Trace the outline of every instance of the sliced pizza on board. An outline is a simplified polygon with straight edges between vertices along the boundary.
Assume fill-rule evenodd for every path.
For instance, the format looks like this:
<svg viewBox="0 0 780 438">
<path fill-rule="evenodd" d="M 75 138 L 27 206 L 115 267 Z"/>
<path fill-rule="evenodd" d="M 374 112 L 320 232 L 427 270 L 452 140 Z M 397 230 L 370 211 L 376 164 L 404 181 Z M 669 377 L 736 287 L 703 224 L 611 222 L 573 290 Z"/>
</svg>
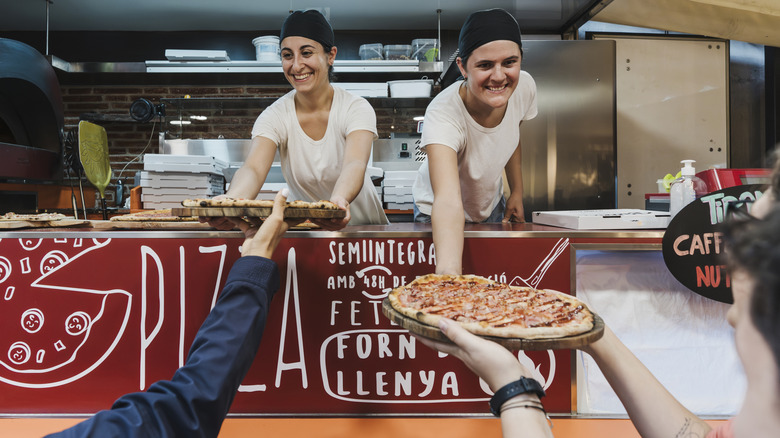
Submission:
<svg viewBox="0 0 780 438">
<path fill-rule="evenodd" d="M 182 201 L 183 208 L 171 209 L 174 215 L 209 217 L 253 217 L 264 218 L 270 216 L 274 204 L 274 200 L 255 200 L 228 198 L 188 199 Z M 346 216 L 346 211 L 339 208 L 335 203 L 324 200 L 314 202 L 300 201 L 287 201 L 284 216 L 288 218 L 315 219 L 342 218 Z"/>
<path fill-rule="evenodd" d="M 445 342 L 450 340 L 436 327 L 442 318 L 452 319 L 474 334 L 488 338 L 512 349 L 532 349 L 575 348 L 594 341 L 603 335 L 603 322 L 582 302 L 570 295 L 547 289 L 511 286 L 473 275 L 441 275 L 431 274 L 416 278 L 410 283 L 392 290 L 383 304 L 383 311 L 390 319 L 414 333 Z"/>
</svg>

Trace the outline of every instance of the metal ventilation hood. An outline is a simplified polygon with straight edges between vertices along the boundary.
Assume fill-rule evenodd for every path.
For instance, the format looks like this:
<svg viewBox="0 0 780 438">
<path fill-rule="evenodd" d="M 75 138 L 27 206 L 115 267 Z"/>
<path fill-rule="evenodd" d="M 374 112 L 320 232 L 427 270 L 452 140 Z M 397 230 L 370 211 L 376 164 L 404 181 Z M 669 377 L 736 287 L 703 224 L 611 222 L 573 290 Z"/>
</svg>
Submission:
<svg viewBox="0 0 780 438">
<path fill-rule="evenodd" d="M 359 30 L 428 30 L 440 25 L 443 30 L 458 30 L 469 14 L 479 9 L 502 8 L 515 15 L 525 33 L 561 33 L 584 14 L 609 0 L 395 0 L 391 2 L 342 0 L 288 1 L 229 0 L 213 1 L 150 0 L 117 1 L 95 0 L 60 0 L 44 2 L 40 0 L 12 1 L 5 14 L 0 14 L 0 28 L 4 31 L 20 31 L 41 30 L 45 22 L 53 32 L 64 31 L 251 31 L 278 29 L 291 9 L 317 8 L 327 16 L 336 31 Z M 45 20 L 50 12 L 50 23 Z"/>
</svg>

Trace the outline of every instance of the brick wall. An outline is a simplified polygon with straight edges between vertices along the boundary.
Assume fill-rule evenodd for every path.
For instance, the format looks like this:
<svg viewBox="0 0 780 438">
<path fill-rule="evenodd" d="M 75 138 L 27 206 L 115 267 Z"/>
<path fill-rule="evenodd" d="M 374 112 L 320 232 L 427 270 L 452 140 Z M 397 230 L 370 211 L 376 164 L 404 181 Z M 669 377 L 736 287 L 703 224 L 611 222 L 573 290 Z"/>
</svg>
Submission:
<svg viewBox="0 0 780 438">
<path fill-rule="evenodd" d="M 76 130 L 80 120 L 93 118 L 94 122 L 104 127 L 107 133 L 111 166 L 115 176 L 106 192 L 107 203 L 113 207 L 116 180 L 121 174 L 126 186 L 131 185 L 134 174 L 143 168 L 141 154 L 146 153 L 158 153 L 159 129 L 166 129 L 173 138 L 249 138 L 254 121 L 264 107 L 252 108 L 199 110 L 198 114 L 207 115 L 207 121 L 184 126 L 174 126 L 167 123 L 163 127 L 153 122 L 141 123 L 133 121 L 129 116 L 129 109 L 132 102 L 139 98 L 146 98 L 156 104 L 163 98 L 182 98 L 188 95 L 193 98 L 266 97 L 279 97 L 290 90 L 290 86 L 204 86 L 188 87 L 179 85 L 173 86 L 109 86 L 63 85 L 61 89 L 64 107 L 66 131 Z M 403 133 L 415 133 L 417 124 L 412 117 L 424 114 L 425 106 L 393 105 L 390 100 L 375 106 L 378 133 L 381 138 L 388 138 L 392 132 Z M 180 114 L 176 108 L 166 107 L 166 122 L 179 118 Z M 125 120 L 116 122 L 117 117 Z"/>
</svg>

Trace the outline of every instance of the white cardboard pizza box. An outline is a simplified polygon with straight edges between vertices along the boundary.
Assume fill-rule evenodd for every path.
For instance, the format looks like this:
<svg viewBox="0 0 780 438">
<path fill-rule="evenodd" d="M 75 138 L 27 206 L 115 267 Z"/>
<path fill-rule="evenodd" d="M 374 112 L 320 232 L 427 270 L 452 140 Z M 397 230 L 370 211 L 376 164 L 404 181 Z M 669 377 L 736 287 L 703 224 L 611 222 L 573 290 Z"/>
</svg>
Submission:
<svg viewBox="0 0 780 438">
<path fill-rule="evenodd" d="M 386 170 L 384 173 L 384 178 L 383 182 L 385 187 L 395 186 L 396 187 L 411 187 L 416 179 L 417 175 L 417 171 L 396 171 Z"/>
<path fill-rule="evenodd" d="M 142 194 L 147 195 L 176 195 L 180 197 L 197 197 L 199 198 L 216 196 L 224 193 L 220 187 L 217 191 L 212 188 L 204 188 L 194 189 L 174 187 L 165 187 L 159 188 L 147 187 L 143 187 Z"/>
<path fill-rule="evenodd" d="M 140 177 L 140 184 L 142 187 L 161 188 L 173 187 L 180 188 L 219 189 L 223 187 L 224 183 L 224 178 L 218 175 L 205 173 L 195 174 L 188 172 L 164 172 L 142 171 Z"/>
<path fill-rule="evenodd" d="M 636 209 L 602 209 L 598 210 L 539 211 L 532 212 L 532 223 L 581 230 L 614 229 L 665 229 L 668 225 L 671 218 L 670 214 L 666 212 Z"/>
<path fill-rule="evenodd" d="M 413 208 L 413 203 L 395 203 L 389 202 L 391 203 L 387 203 L 387 209 L 396 210 L 412 210 Z"/>
<path fill-rule="evenodd" d="M 384 195 L 384 202 L 391 203 L 404 204 L 408 204 L 410 205 L 414 203 L 413 196 L 410 194 L 402 195 L 398 195 L 386 193 Z"/>
<path fill-rule="evenodd" d="M 385 193 L 388 195 L 398 195 L 400 196 L 405 195 L 412 196 L 412 187 L 406 186 L 385 186 Z"/>
<path fill-rule="evenodd" d="M 228 167 L 228 163 L 213 156 L 197 155 L 181 155 L 159 154 L 144 154 L 144 170 L 163 172 L 171 171 L 176 172 L 211 173 L 221 175 L 224 168 Z"/>
</svg>

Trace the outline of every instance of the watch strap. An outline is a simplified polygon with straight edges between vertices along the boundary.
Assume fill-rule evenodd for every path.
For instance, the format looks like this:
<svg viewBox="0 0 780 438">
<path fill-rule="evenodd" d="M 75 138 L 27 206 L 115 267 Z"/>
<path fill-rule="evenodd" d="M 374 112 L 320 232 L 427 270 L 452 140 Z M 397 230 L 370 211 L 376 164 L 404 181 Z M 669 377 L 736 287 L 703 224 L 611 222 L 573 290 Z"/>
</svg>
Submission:
<svg viewBox="0 0 780 438">
<path fill-rule="evenodd" d="M 491 411 L 496 417 L 500 417 L 500 410 L 502 405 L 508 400 L 520 394 L 531 392 L 537 394 L 541 398 L 545 396 L 545 393 L 540 383 L 534 379 L 530 379 L 522 376 L 521 378 L 502 387 L 494 393 L 489 402 L 489 404 Z"/>
</svg>

